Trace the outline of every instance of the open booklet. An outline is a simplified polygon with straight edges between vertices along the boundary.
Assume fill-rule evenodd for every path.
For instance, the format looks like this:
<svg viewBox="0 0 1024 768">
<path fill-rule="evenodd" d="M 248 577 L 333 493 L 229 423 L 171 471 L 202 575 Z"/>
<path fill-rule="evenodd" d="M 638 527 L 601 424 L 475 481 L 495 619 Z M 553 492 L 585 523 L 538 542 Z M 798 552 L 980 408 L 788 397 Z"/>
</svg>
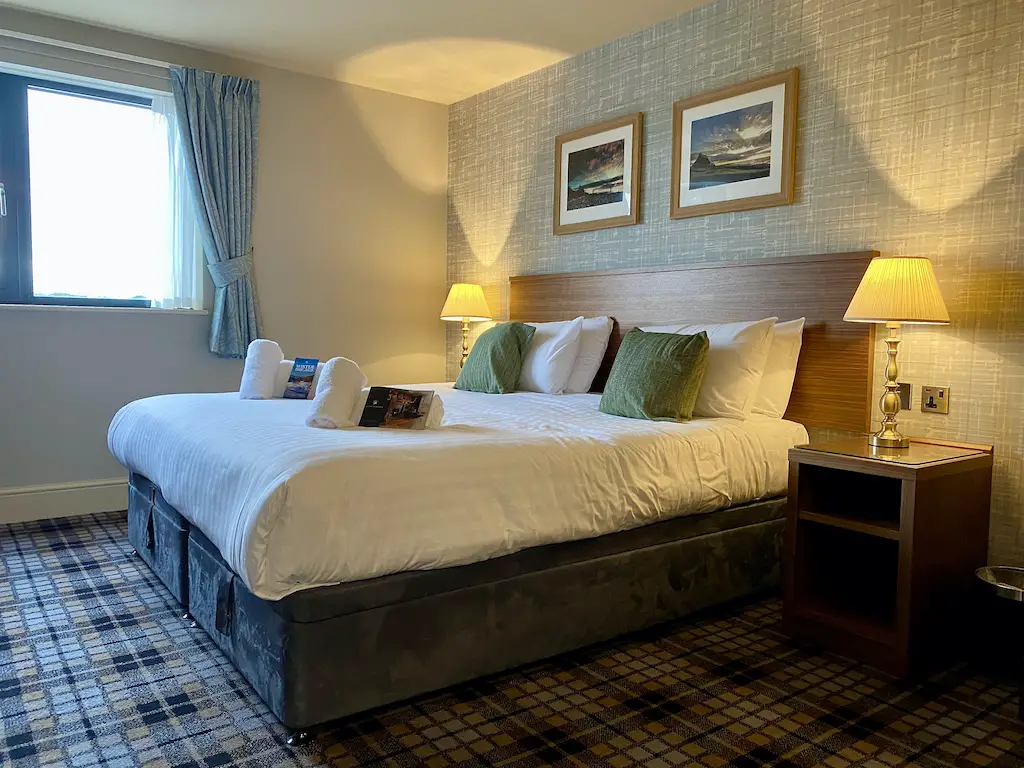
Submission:
<svg viewBox="0 0 1024 768">
<path fill-rule="evenodd" d="M 359 421 L 359 427 L 380 427 L 400 429 L 424 429 L 434 396 L 434 391 L 409 390 L 385 387 L 371 387 L 367 395 L 366 403 Z"/>
</svg>

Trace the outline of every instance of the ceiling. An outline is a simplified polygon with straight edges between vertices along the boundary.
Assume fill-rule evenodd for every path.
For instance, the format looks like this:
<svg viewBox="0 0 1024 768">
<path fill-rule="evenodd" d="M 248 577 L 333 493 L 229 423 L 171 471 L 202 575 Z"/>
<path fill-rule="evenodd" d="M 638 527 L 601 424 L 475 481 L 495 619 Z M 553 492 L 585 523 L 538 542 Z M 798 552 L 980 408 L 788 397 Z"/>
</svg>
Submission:
<svg viewBox="0 0 1024 768">
<path fill-rule="evenodd" d="M 424 0 L 2 0 L 7 5 L 267 63 L 290 70 L 317 75 L 443 103 L 452 103 L 697 6 L 701 0 Z"/>
</svg>

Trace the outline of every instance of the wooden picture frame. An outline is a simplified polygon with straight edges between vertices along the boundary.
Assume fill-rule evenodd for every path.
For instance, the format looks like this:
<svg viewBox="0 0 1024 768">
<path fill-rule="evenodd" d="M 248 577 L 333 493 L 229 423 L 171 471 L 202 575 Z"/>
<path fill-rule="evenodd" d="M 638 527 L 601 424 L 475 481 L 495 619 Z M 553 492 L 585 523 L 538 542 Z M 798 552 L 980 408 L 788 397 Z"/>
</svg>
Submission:
<svg viewBox="0 0 1024 768">
<path fill-rule="evenodd" d="M 637 112 L 556 136 L 553 211 L 553 234 L 562 235 L 637 224 L 640 220 L 640 196 L 642 169 L 643 113 Z M 594 168 L 592 181 L 588 181 L 585 175 L 587 166 Z M 619 184 L 615 183 L 615 169 L 621 170 Z M 587 182 L 570 188 L 574 181 Z"/>
<path fill-rule="evenodd" d="M 795 157 L 799 71 L 793 68 L 746 82 L 678 101 L 673 105 L 672 164 L 670 206 L 670 219 L 676 219 L 792 204 L 795 192 Z M 767 133 L 753 134 L 766 120 L 769 127 Z"/>
</svg>

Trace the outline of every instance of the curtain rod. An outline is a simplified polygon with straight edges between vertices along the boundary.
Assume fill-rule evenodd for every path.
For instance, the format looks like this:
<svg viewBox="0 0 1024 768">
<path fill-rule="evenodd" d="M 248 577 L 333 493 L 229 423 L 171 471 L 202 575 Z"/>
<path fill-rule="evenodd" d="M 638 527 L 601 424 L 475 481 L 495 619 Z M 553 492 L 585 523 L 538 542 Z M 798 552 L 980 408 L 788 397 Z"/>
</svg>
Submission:
<svg viewBox="0 0 1024 768">
<path fill-rule="evenodd" d="M 165 69 L 172 65 L 168 62 L 134 55 L 116 51 L 112 51 L 62 40 L 29 34 L 7 29 L 0 29 L 0 35 L 35 43 L 42 44 L 104 57 L 117 59 L 128 62 Z"/>
</svg>

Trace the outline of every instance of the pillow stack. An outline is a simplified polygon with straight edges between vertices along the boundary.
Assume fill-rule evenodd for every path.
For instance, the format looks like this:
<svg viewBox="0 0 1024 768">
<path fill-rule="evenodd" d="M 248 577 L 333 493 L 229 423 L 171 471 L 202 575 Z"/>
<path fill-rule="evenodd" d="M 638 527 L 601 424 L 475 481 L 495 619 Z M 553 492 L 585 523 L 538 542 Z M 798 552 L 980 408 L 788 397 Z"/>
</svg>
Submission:
<svg viewBox="0 0 1024 768">
<path fill-rule="evenodd" d="M 680 322 L 634 329 L 623 338 L 603 393 L 600 408 L 606 413 L 634 418 L 681 421 L 694 417 L 744 419 L 756 414 L 782 419 L 792 394 L 805 319 L 780 323 L 773 317 L 749 322 L 719 323 Z M 505 322 L 485 332 L 472 350 L 455 387 L 459 389 L 492 393 L 523 391 L 553 394 L 589 393 L 604 358 L 614 323 L 610 317 L 578 318 L 571 321 L 542 323 Z"/>
<path fill-rule="evenodd" d="M 745 419 L 753 413 L 782 419 L 788 405 L 794 383 L 805 318 L 782 323 L 772 317 L 756 321 L 731 323 L 679 323 L 641 328 L 641 332 L 658 335 L 667 334 L 690 338 L 697 334 L 705 334 L 708 340 L 706 366 L 692 410 L 693 417 Z M 691 384 L 691 379 L 682 376 L 675 384 L 683 389 Z M 658 417 L 669 418 L 665 413 Z"/>
<path fill-rule="evenodd" d="M 542 323 L 505 322 L 484 332 L 476 342 L 454 388 L 472 391 L 504 394 L 515 390 L 551 394 L 577 394 L 589 392 L 604 357 L 613 325 L 610 317 L 578 318 L 570 321 Z"/>
<path fill-rule="evenodd" d="M 777 318 L 773 317 L 753 322 L 702 324 L 677 324 L 643 328 L 643 332 L 690 335 L 704 331 L 709 339 L 707 368 L 693 411 L 695 416 L 743 419 L 752 413 L 759 385 L 764 372 L 772 339 L 773 328 Z"/>
</svg>

